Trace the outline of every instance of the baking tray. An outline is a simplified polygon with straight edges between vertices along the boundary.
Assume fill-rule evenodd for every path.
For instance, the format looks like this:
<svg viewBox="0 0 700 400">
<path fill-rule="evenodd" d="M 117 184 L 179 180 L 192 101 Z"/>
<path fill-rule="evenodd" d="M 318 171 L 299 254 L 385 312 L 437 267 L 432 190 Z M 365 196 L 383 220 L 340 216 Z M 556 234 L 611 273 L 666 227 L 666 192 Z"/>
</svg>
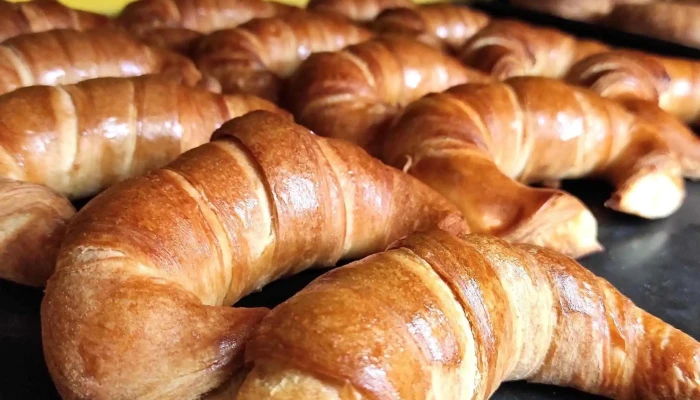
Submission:
<svg viewBox="0 0 700 400">
<path fill-rule="evenodd" d="M 688 197 L 680 210 L 668 219 L 649 221 L 613 212 L 601 206 L 612 189 L 599 182 L 579 181 L 565 183 L 564 189 L 583 199 L 599 220 L 600 227 L 599 238 L 607 251 L 584 258 L 580 262 L 596 274 L 605 278 L 641 307 L 694 337 L 700 341 L 700 184 L 687 183 Z M 41 346 L 39 309 L 42 296 L 42 291 L 0 281 L 0 385 L 0 399 L 59 399 L 46 369 Z M 472 5 L 495 16 L 522 19 L 538 24 L 553 26 L 581 36 L 600 39 L 621 47 L 635 48 L 668 55 L 700 59 L 700 51 L 670 43 L 528 11 L 519 10 L 504 4 L 492 2 Z M 496 400 L 587 400 L 600 398 L 569 389 L 522 383 L 505 383 L 492 398 Z M 237 306 L 275 306 L 295 293 L 323 272 L 316 269 L 270 284 L 261 292 L 250 295 L 239 302 Z"/>
</svg>

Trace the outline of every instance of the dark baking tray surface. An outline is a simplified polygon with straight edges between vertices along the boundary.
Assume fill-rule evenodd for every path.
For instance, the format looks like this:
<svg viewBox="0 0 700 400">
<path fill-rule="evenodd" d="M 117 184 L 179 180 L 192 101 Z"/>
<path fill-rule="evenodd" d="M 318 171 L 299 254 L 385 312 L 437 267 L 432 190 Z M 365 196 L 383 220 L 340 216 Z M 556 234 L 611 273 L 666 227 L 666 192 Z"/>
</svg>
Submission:
<svg viewBox="0 0 700 400">
<path fill-rule="evenodd" d="M 600 239 L 607 251 L 584 258 L 581 263 L 597 274 L 604 277 L 641 307 L 700 340 L 700 184 L 688 184 L 689 196 L 680 211 L 665 220 L 648 221 L 612 212 L 601 207 L 610 190 L 606 185 L 593 182 L 577 182 L 566 185 L 565 189 L 584 199 L 600 221 Z M 38 290 L 23 287 L 0 281 L 0 377 L 0 399 L 58 399 L 45 367 L 41 348 L 39 310 L 42 293 Z M 499 400 L 585 400 L 596 399 L 573 390 L 521 383 L 505 383 L 492 399 Z M 250 295 L 238 304 L 242 306 L 274 306 L 302 288 L 323 271 L 311 271 L 269 285 L 261 292 Z"/>
</svg>

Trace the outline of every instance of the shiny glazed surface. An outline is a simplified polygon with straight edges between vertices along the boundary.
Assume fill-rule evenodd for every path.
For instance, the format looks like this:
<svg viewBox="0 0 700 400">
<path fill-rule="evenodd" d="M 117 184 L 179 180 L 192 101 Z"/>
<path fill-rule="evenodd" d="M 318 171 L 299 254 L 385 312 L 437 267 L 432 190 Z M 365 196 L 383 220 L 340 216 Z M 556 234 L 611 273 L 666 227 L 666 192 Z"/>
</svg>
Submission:
<svg viewBox="0 0 700 400">
<path fill-rule="evenodd" d="M 207 142 L 212 132 L 227 120 L 257 109 L 278 110 L 276 106 L 256 97 L 245 95 L 226 96 L 183 85 L 176 79 L 165 76 L 147 76 L 136 78 L 105 78 L 90 80 L 75 85 L 57 86 L 33 86 L 0 96 L 0 176 L 46 185 L 71 198 L 80 198 L 89 196 L 124 179 L 164 165 L 185 151 Z"/>
<path fill-rule="evenodd" d="M 617 210 L 650 218 L 666 217 L 679 207 L 684 197 L 684 186 L 681 166 L 657 128 L 638 118 L 616 103 L 598 96 L 589 91 L 546 78 L 523 77 L 510 79 L 504 83 L 460 85 L 440 94 L 429 95 L 409 105 L 397 119 L 384 140 L 383 159 L 421 179 L 459 206 L 475 232 L 488 233 L 546 246 L 576 256 L 595 250 L 595 224 L 589 211 L 577 200 L 558 190 L 529 188 L 517 182 L 548 182 L 592 176 L 608 179 L 618 188 L 606 205 Z M 665 132 L 670 135 L 686 135 L 686 130 Z"/>
<path fill-rule="evenodd" d="M 309 10 L 321 12 L 327 12 L 340 15 L 355 22 L 368 22 L 374 19 L 384 10 L 395 8 L 411 8 L 416 6 L 414 2 L 410 0 L 311 0 L 306 4 Z"/>
<path fill-rule="evenodd" d="M 277 100 L 284 81 L 297 69 L 299 65 L 313 53 L 339 50 L 349 45 L 364 41 L 373 36 L 371 32 L 341 18 L 333 16 L 303 12 L 297 12 L 285 16 L 253 20 L 234 29 L 218 31 L 201 40 L 193 54 L 193 59 L 202 71 L 216 78 L 222 85 L 223 92 L 242 92 L 257 95 L 274 101 Z"/>
<path fill-rule="evenodd" d="M 202 33 L 208 33 L 216 30 L 231 28 L 255 18 L 264 18 L 286 13 L 297 8 L 272 1 L 254 0 L 138 0 L 126 6 L 119 17 L 119 22 L 131 31 L 140 34 L 154 28 L 184 28 Z"/>
<path fill-rule="evenodd" d="M 487 76 L 465 67 L 455 59 L 417 40 L 401 37 L 385 37 L 372 40 L 335 52 L 313 54 L 299 68 L 289 83 L 287 104 L 297 119 L 319 135 L 339 138 L 358 144 L 373 153 L 378 149 L 377 135 L 387 129 L 392 119 L 408 103 L 430 92 L 440 91 L 461 83 L 490 81 Z"/>
<path fill-rule="evenodd" d="M 700 397 L 700 342 L 640 309 L 605 280 L 597 277 L 574 261 L 553 251 L 529 245 L 512 245 L 492 237 L 471 234 L 458 238 L 440 230 L 413 236 L 392 245 L 393 249 L 329 272 L 268 314 L 246 348 L 246 359 L 253 368 L 239 391 L 238 400 L 272 399 L 488 399 L 503 380 L 525 380 L 572 387 L 618 399 L 691 399 Z"/>
<path fill-rule="evenodd" d="M 0 0 L 0 42 L 22 34 L 46 31 L 56 29 L 73 29 L 82 31 L 97 28 L 104 28 L 110 23 L 108 17 L 83 11 L 75 10 L 67 7 L 56 1 L 32 1 L 24 3 L 11 3 L 4 0 Z"/>
<path fill-rule="evenodd" d="M 455 208 L 425 185 L 367 155 L 363 150 L 346 142 L 321 138 L 280 116 L 259 110 L 225 124 L 215 135 L 215 140 L 188 152 L 164 168 L 114 186 L 89 203 L 73 220 L 61 250 L 57 270 L 48 284 L 42 310 L 42 332 L 47 365 L 63 399 L 94 398 L 157 398 L 194 399 L 225 382 L 241 366 L 240 349 L 266 310 L 229 307 L 242 296 L 282 276 L 294 274 L 313 266 L 330 266 L 345 258 L 359 258 L 378 251 L 411 232 L 440 227 L 457 233 L 467 228 Z"/>
<path fill-rule="evenodd" d="M 0 94 L 7 93 L 22 87 L 37 85 L 47 85 L 70 84 L 94 78 L 105 77 L 126 77 L 169 72 L 183 78 L 187 84 L 195 85 L 202 77 L 191 61 L 174 53 L 148 46 L 127 34 L 116 30 L 99 30 L 87 32 L 80 32 L 69 30 L 56 30 L 45 32 L 23 35 L 8 40 L 0 44 Z"/>
<path fill-rule="evenodd" d="M 449 50 L 455 51 L 461 48 L 465 42 L 488 23 L 490 19 L 488 15 L 461 5 L 455 5 L 447 3 L 426 4 L 419 7 L 390 9 L 383 11 L 372 23 L 372 28 L 381 33 L 395 33 L 411 35 L 426 43 L 439 47 L 445 47 Z"/>
</svg>

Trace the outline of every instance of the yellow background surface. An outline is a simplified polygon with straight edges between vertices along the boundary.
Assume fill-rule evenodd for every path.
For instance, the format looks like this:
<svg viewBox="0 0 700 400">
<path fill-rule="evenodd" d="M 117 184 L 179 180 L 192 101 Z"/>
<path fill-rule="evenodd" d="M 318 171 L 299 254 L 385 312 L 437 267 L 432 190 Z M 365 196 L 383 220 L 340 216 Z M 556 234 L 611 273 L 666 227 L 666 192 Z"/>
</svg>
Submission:
<svg viewBox="0 0 700 400">
<path fill-rule="evenodd" d="M 60 0 L 62 3 L 75 8 L 96 12 L 108 14 L 116 14 L 126 4 L 134 0 Z M 299 6 L 305 5 L 308 0 L 276 0 L 278 1 Z M 431 0 L 415 0 L 419 3 L 423 3 Z M 13 1 L 24 1 L 22 0 L 10 0 Z"/>
</svg>

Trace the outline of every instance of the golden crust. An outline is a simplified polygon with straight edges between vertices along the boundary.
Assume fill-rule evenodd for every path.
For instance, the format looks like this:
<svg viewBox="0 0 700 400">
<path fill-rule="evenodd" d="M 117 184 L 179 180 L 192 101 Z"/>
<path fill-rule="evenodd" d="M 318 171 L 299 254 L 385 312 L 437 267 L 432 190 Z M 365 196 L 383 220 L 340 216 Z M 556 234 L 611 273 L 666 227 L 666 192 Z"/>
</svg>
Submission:
<svg viewBox="0 0 700 400">
<path fill-rule="evenodd" d="M 327 273 L 274 310 L 264 320 L 248 344 L 245 356 L 252 371 L 243 383 L 237 400 L 261 399 L 286 400 L 302 398 L 327 399 L 393 398 L 410 399 L 487 399 L 504 380 L 521 380 L 566 386 L 613 398 L 667 399 L 687 399 L 700 397 L 700 343 L 640 309 L 609 284 L 566 256 L 531 245 L 512 245 L 492 237 L 469 235 L 458 238 L 441 231 L 410 236 L 389 250 Z"/>
<path fill-rule="evenodd" d="M 48 284 L 42 308 L 43 345 L 49 370 L 63 398 L 164 398 L 193 399 L 221 385 L 240 365 L 239 350 L 265 311 L 228 307 L 242 296 L 279 277 L 314 266 L 332 265 L 342 258 L 357 258 L 380 251 L 392 242 L 412 232 L 438 227 L 455 232 L 466 230 L 465 222 L 447 201 L 416 180 L 380 163 L 352 144 L 321 138 L 280 116 L 259 111 L 225 124 L 211 142 L 184 154 L 167 167 L 114 186 L 88 204 L 74 219 L 63 245 L 56 272 Z"/>
</svg>

